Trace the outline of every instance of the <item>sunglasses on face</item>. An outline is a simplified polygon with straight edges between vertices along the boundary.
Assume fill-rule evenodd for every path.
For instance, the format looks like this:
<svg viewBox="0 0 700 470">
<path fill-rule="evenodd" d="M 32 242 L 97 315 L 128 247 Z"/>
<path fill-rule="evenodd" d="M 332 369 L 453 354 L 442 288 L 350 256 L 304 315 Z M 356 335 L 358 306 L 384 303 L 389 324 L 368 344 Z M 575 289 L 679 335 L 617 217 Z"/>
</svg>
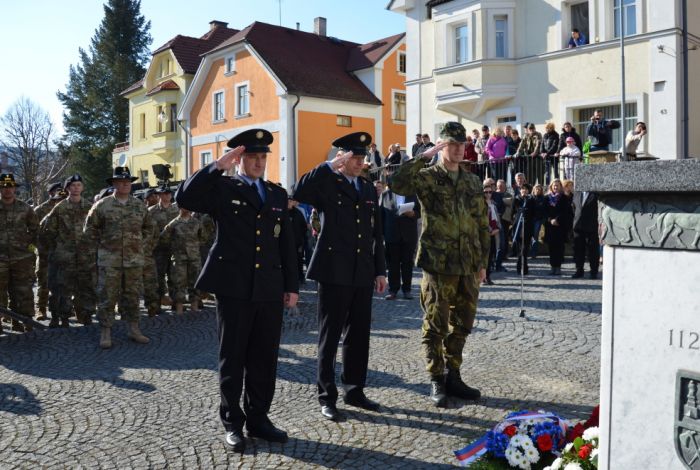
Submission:
<svg viewBox="0 0 700 470">
<path fill-rule="evenodd" d="M 490 194 L 494 191 L 490 190 L 486 190 L 482 192 L 484 192 L 484 194 Z"/>
</svg>

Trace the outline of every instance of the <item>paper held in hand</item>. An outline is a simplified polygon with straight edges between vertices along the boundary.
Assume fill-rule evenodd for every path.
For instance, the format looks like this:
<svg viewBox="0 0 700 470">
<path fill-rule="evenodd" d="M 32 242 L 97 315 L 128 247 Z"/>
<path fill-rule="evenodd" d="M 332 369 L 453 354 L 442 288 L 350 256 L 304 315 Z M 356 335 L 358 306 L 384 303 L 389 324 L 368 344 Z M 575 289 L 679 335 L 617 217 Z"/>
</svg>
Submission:
<svg viewBox="0 0 700 470">
<path fill-rule="evenodd" d="M 413 211 L 414 207 L 414 202 L 412 202 L 408 203 L 400 204 L 397 212 L 399 216 L 400 216 L 408 212 Z"/>
</svg>

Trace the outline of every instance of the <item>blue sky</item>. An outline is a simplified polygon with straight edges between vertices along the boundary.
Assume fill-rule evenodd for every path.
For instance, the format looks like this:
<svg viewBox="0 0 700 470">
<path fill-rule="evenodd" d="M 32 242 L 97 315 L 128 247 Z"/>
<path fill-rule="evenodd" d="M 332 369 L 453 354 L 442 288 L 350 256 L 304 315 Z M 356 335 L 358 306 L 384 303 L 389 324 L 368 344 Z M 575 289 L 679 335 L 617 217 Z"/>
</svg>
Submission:
<svg viewBox="0 0 700 470">
<path fill-rule="evenodd" d="M 56 91 L 65 90 L 70 64 L 78 64 L 78 47 L 89 48 L 90 40 L 103 17 L 103 0 L 1 0 L 0 13 L 0 38 L 4 68 L 0 74 L 0 115 L 4 115 L 8 109 L 20 96 L 25 95 L 48 111 L 61 133 L 62 106 L 56 97 Z M 152 51 L 177 34 L 199 37 L 207 31 L 209 20 L 228 21 L 229 27 L 240 29 L 255 21 L 279 24 L 280 12 L 278 0 L 187 0 L 142 0 L 141 9 L 143 15 L 151 21 Z M 303 31 L 312 31 L 314 18 L 320 16 L 327 18 L 327 34 L 351 41 L 363 43 L 405 31 L 405 17 L 386 10 L 387 0 L 281 0 L 281 18 L 283 26 L 295 28 L 298 21 Z"/>
</svg>

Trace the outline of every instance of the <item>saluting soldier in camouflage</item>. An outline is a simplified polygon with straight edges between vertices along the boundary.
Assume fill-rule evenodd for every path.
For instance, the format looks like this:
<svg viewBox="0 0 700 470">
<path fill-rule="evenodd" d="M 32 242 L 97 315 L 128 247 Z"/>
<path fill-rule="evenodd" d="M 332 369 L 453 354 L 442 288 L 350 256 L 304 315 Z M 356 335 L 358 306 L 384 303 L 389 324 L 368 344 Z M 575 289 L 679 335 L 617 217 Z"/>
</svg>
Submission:
<svg viewBox="0 0 700 470">
<path fill-rule="evenodd" d="M 97 289 L 98 307 L 97 314 L 101 327 L 100 347 L 104 349 L 112 348 L 111 329 L 114 319 L 114 309 L 118 300 L 120 314 L 127 319 L 129 327 L 128 337 L 138 343 L 148 343 L 149 339 L 142 334 L 139 328 L 139 299 L 142 283 L 142 270 L 144 262 L 143 251 L 151 236 L 153 223 L 143 202 L 131 195 L 131 183 L 138 178 L 131 176 L 128 167 L 115 167 L 113 176 L 106 181 L 114 187 L 114 193 L 96 202 L 90 210 L 85 222 L 84 232 L 90 242 L 96 247 L 98 275 Z"/>
<path fill-rule="evenodd" d="M 92 321 L 92 316 L 95 311 L 95 290 L 96 276 L 95 253 L 86 242 L 83 230 L 84 223 L 92 204 L 82 196 L 83 184 L 80 174 L 75 174 L 65 180 L 63 191 L 67 192 L 68 198 L 60 201 L 42 221 L 39 239 L 43 246 L 49 247 L 49 285 L 52 299 L 50 303 L 53 307 L 50 328 L 59 326 L 68 328 L 68 320 L 74 306 L 77 319 L 84 325 L 89 325 Z"/>
<path fill-rule="evenodd" d="M 158 281 L 156 264 L 154 254 L 155 245 L 158 241 L 159 237 L 159 233 L 157 225 L 153 222 L 152 227 L 153 232 L 148 245 L 144 247 L 143 284 L 143 290 L 144 304 L 150 317 L 163 313 L 160 307 L 161 301 L 158 290 Z M 158 197 L 154 189 L 148 189 L 144 196 L 144 202 L 147 208 L 154 206 L 158 203 Z"/>
<path fill-rule="evenodd" d="M 37 246 L 38 253 L 36 266 L 37 288 L 37 309 L 39 312 L 38 320 L 47 320 L 47 303 L 49 298 L 48 277 L 48 260 L 49 254 L 40 242 Z M 50 199 L 33 208 L 40 223 L 43 220 L 61 199 L 53 197 L 63 187 L 59 181 L 48 185 L 47 190 Z"/>
<path fill-rule="evenodd" d="M 168 247 L 172 255 L 170 271 L 171 291 L 173 295 L 173 300 L 177 314 L 183 314 L 183 305 L 189 295 L 190 302 L 192 311 L 199 311 L 199 292 L 195 290 L 194 285 L 201 269 L 200 246 L 204 235 L 200 221 L 193 217 L 191 211 L 180 207 L 179 211 L 180 215 L 168 223 L 160 235 L 160 240 L 163 245 Z"/>
<path fill-rule="evenodd" d="M 468 399 L 480 398 L 480 391 L 465 385 L 460 376 L 463 347 L 474 323 L 479 286 L 485 277 L 490 243 L 487 211 L 481 181 L 462 163 L 466 133 L 461 123 L 449 122 L 443 125 L 440 134 L 442 142 L 402 165 L 389 182 L 394 193 L 407 195 L 416 193 L 421 203 L 423 222 L 417 257 L 417 265 L 423 269 L 423 278 L 421 286 L 421 305 L 424 312 L 422 343 L 432 384 L 431 398 L 437 407 L 444 407 L 447 403 L 447 395 Z M 441 162 L 431 167 L 424 166 L 441 150 Z M 449 370 L 445 379 L 445 364 Z"/>
<path fill-rule="evenodd" d="M 16 183 L 13 174 L 0 174 L 0 224 L 2 228 L 0 232 L 0 305 L 7 306 L 9 297 L 10 309 L 31 319 L 34 315 L 34 296 L 32 288 L 35 276 L 35 251 L 39 222 L 36 214 L 29 205 L 16 199 Z M 25 327 L 13 319 L 11 328 L 15 331 L 25 331 Z M 32 329 L 28 324 L 26 330 Z"/>
<path fill-rule="evenodd" d="M 155 190 L 160 199 L 158 203 L 148 209 L 151 217 L 157 226 L 158 233 L 162 232 L 166 225 L 178 215 L 178 209 L 176 205 L 172 203 L 172 192 L 167 186 L 163 186 Z M 168 293 L 166 281 L 166 275 L 168 274 L 170 265 L 170 253 L 167 247 L 157 241 L 153 254 L 156 262 L 158 286 L 158 295 L 163 305 L 171 305 L 172 299 L 165 295 Z"/>
</svg>

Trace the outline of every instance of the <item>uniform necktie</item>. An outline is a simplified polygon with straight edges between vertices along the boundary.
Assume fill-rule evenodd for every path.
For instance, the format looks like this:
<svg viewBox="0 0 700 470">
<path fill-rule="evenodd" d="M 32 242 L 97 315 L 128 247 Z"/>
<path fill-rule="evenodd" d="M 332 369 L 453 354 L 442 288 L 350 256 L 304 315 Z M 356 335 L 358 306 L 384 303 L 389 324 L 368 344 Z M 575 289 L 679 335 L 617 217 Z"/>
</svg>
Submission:
<svg viewBox="0 0 700 470">
<path fill-rule="evenodd" d="M 261 206 L 264 202 L 263 198 L 260 192 L 260 189 L 257 183 L 256 182 L 252 182 L 254 183 L 251 183 L 251 187 L 253 188 L 258 198 L 258 201 L 260 202 Z"/>
</svg>

